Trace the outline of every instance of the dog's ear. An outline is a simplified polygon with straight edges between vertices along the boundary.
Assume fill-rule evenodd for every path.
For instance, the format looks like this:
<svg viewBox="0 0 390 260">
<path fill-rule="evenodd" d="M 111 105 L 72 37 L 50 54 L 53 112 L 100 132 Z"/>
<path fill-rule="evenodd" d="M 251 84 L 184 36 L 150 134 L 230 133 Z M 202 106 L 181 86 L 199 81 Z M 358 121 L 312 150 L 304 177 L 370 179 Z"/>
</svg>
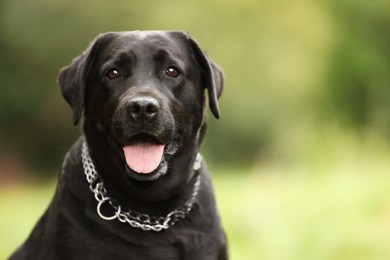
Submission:
<svg viewBox="0 0 390 260">
<path fill-rule="evenodd" d="M 211 73 L 209 77 L 209 82 L 207 86 L 209 99 L 209 106 L 215 117 L 219 119 L 220 115 L 218 100 L 222 94 L 224 87 L 224 76 L 222 71 L 220 67 L 212 61 L 208 59 L 211 70 Z"/>
<path fill-rule="evenodd" d="M 87 84 L 87 79 L 91 71 L 98 52 L 102 47 L 104 45 L 111 41 L 115 35 L 114 33 L 107 33 L 98 36 L 82 54 L 74 59 L 71 64 L 61 69 L 58 76 L 58 81 L 60 86 L 61 92 L 64 98 L 71 107 L 73 111 L 73 121 L 75 125 L 78 124 L 83 112 L 86 92 Z"/>
<path fill-rule="evenodd" d="M 224 86 L 224 78 L 223 73 L 219 66 L 213 62 L 199 46 L 197 42 L 186 33 L 182 32 L 175 32 L 181 34 L 182 37 L 184 37 L 195 56 L 195 58 L 199 65 L 204 75 L 205 85 L 206 83 L 205 87 L 208 91 L 209 105 L 210 109 L 215 117 L 218 118 L 220 117 L 220 113 L 218 101 L 219 98 L 222 94 Z"/>
</svg>

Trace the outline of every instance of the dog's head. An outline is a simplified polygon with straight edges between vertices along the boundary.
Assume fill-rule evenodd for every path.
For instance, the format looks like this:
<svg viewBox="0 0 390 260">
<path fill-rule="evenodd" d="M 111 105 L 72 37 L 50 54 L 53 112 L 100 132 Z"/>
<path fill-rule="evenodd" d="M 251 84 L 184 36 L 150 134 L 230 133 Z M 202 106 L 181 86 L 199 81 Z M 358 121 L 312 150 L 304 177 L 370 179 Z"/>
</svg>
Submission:
<svg viewBox="0 0 390 260">
<path fill-rule="evenodd" d="M 182 159 L 180 164 L 192 163 L 201 141 L 204 124 L 205 90 L 207 90 L 210 109 L 215 117 L 219 118 L 218 99 L 223 91 L 223 76 L 221 70 L 205 54 L 194 40 L 183 32 L 146 31 L 142 32 L 130 32 L 108 33 L 100 35 L 85 52 L 75 59 L 71 64 L 60 71 L 59 80 L 62 94 L 73 110 L 73 120 L 76 125 L 84 114 L 84 130 L 87 137 L 102 136 L 109 141 L 110 147 L 102 155 L 113 157 L 122 164 L 131 182 L 155 181 L 178 166 L 178 157 L 189 158 L 186 160 Z M 174 176 L 177 186 L 188 181 L 188 176 Z"/>
</svg>

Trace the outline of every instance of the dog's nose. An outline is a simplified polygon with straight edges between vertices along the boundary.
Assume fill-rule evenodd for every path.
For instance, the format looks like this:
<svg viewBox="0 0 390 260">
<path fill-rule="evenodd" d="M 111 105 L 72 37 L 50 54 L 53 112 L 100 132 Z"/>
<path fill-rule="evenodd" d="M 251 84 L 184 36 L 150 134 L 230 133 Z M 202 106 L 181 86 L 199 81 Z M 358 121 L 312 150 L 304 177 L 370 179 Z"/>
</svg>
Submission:
<svg viewBox="0 0 390 260">
<path fill-rule="evenodd" d="M 149 121 L 153 120 L 156 116 L 158 112 L 160 107 L 159 103 L 155 98 L 151 97 L 135 97 L 130 100 L 128 106 L 128 112 L 130 117 L 133 121 L 137 123 L 145 121 Z"/>
</svg>

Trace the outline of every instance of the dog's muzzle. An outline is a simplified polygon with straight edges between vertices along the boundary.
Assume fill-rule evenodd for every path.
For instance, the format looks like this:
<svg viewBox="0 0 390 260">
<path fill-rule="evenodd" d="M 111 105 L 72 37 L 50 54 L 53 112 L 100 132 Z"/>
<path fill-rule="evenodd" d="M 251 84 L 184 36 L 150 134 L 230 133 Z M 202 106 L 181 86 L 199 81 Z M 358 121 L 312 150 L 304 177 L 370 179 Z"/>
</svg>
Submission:
<svg viewBox="0 0 390 260">
<path fill-rule="evenodd" d="M 133 178 L 140 181 L 149 181 L 154 180 L 165 174 L 168 168 L 167 163 L 167 158 L 175 153 L 178 147 L 177 143 L 174 137 L 175 128 L 173 118 L 167 108 L 164 109 L 160 101 L 150 95 L 137 95 L 129 98 L 126 98 L 120 103 L 117 111 L 114 116 L 113 130 L 114 136 L 124 158 L 128 174 Z"/>
</svg>

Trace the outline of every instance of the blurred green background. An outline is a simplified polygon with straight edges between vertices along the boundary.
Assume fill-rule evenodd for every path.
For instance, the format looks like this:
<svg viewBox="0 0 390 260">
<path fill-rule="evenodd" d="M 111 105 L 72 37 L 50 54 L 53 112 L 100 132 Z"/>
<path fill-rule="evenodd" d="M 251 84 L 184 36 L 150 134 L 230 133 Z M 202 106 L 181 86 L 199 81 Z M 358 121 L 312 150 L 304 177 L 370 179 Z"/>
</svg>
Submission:
<svg viewBox="0 0 390 260">
<path fill-rule="evenodd" d="M 202 150 L 213 172 L 217 197 L 229 239 L 231 259 L 343 259 L 390 259 L 390 1 L 326 0 L 274 1 L 234 0 L 215 1 L 203 0 L 130 1 L 0 0 L 0 259 L 6 258 L 27 236 L 51 199 L 57 174 L 64 154 L 80 132 L 72 123 L 70 109 L 62 98 L 56 80 L 59 69 L 81 53 L 97 34 L 108 31 L 164 29 L 188 31 L 224 70 L 226 78 L 225 91 L 220 101 L 222 118 L 216 121 L 210 116 L 209 133 Z"/>
</svg>

